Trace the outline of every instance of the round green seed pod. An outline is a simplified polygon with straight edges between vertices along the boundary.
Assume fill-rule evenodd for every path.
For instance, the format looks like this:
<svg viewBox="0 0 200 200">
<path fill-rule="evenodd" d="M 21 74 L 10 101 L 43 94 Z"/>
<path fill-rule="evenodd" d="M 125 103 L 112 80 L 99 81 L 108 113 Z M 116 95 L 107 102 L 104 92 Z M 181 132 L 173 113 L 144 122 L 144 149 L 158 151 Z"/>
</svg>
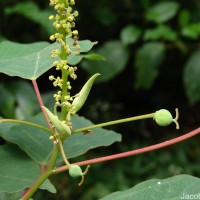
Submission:
<svg viewBox="0 0 200 200">
<path fill-rule="evenodd" d="M 162 110 L 156 111 L 154 119 L 158 125 L 162 126 L 166 126 L 173 122 L 173 119 L 171 114 L 168 110 L 164 109 L 160 109 Z"/>
<path fill-rule="evenodd" d="M 83 173 L 82 172 L 81 168 L 77 165 L 71 165 L 70 169 L 69 170 L 69 175 L 72 177 L 77 177 L 82 176 Z"/>
</svg>

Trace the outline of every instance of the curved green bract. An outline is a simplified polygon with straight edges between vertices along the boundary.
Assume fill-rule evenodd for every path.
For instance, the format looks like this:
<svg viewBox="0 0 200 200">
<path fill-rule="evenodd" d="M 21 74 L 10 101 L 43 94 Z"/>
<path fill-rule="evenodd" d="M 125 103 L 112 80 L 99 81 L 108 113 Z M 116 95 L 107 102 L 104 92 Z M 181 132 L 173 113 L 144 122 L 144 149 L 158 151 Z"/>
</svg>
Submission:
<svg viewBox="0 0 200 200">
<path fill-rule="evenodd" d="M 93 75 L 85 84 L 82 88 L 80 92 L 78 93 L 76 98 L 74 100 L 72 104 L 74 106 L 75 110 L 74 109 L 75 113 L 81 109 L 81 108 L 84 104 L 87 98 L 92 87 L 95 80 L 98 76 L 101 76 L 99 75 L 101 74 L 97 73 Z"/>
<path fill-rule="evenodd" d="M 45 110 L 51 122 L 56 130 L 56 131 L 61 138 L 62 139 L 64 139 L 70 136 L 71 136 L 71 129 L 65 124 L 59 120 L 57 116 L 56 116 L 52 113 L 47 108 L 43 106 L 43 107 Z"/>
</svg>

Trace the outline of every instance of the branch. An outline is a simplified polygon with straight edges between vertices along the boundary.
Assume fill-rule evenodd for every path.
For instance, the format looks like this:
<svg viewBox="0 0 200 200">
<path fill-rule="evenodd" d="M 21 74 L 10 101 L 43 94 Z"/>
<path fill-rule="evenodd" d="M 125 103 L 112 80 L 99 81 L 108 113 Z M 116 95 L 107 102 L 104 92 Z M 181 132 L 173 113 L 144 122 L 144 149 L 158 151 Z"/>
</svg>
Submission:
<svg viewBox="0 0 200 200">
<path fill-rule="evenodd" d="M 151 151 L 175 144 L 181 142 L 190 138 L 200 133 L 200 127 L 188 133 L 170 140 L 157 144 L 142 148 L 134 150 L 128 151 L 129 152 L 120 153 L 103 157 L 92 159 L 80 162 L 74 163 L 76 165 L 82 166 L 86 165 L 95 164 L 93 163 L 103 162 L 111 160 L 135 155 Z M 54 170 L 55 175 L 56 174 L 67 170 L 68 168 L 65 166 L 61 166 Z"/>
</svg>

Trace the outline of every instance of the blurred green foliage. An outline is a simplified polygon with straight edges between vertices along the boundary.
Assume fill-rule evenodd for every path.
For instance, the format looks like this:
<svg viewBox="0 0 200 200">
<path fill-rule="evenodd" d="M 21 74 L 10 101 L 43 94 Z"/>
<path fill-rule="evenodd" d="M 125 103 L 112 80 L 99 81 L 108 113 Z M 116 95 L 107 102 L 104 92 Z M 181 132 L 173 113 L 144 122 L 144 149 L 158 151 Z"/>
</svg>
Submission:
<svg viewBox="0 0 200 200">
<path fill-rule="evenodd" d="M 161 0 L 157 1 L 149 0 L 134 1 L 128 0 L 102 0 L 98 1 L 88 0 L 83 1 L 77 0 L 76 5 L 80 15 L 77 23 L 77 27 L 80 33 L 80 39 L 88 39 L 99 42 L 93 54 L 100 53 L 106 58 L 98 61 L 83 61 L 79 67 L 80 82 L 75 84 L 75 88 L 80 88 L 86 76 L 99 71 L 103 75 L 91 94 L 89 101 L 80 113 L 95 122 L 100 122 L 137 114 L 141 114 L 164 107 L 172 108 L 179 107 L 180 113 L 181 134 L 197 126 L 200 120 L 199 110 L 200 104 L 200 55 L 199 51 L 200 27 L 200 0 L 191 0 L 173 1 Z M 124 159 L 98 164 L 93 166 L 82 189 L 77 189 L 77 182 L 68 181 L 65 175 L 61 175 L 52 179 L 57 184 L 60 196 L 49 196 L 44 193 L 39 193 L 36 199 L 49 199 L 60 199 L 67 198 L 71 199 L 90 200 L 97 199 L 112 192 L 125 189 L 150 178 L 163 178 L 177 174 L 184 173 L 200 176 L 199 171 L 200 160 L 198 155 L 200 150 L 197 140 L 193 139 L 181 144 L 159 151 Z M 40 41 L 48 41 L 49 36 L 53 31 L 48 20 L 48 15 L 52 12 L 48 5 L 48 1 L 30 0 L 5 0 L 0 2 L 0 40 L 9 40 L 24 43 Z M 36 99 L 32 95 L 30 85 L 24 82 L 13 80 L 1 74 L 0 97 L 1 108 L 0 115 L 7 118 L 25 118 L 36 113 L 39 109 L 36 103 Z M 123 143 L 110 148 L 89 152 L 86 157 L 95 157 L 142 147 L 173 137 L 177 134 L 170 128 L 165 130 L 165 135 L 159 135 L 164 129 L 155 127 L 147 121 L 126 125 L 119 125 L 111 128 L 123 133 Z M 53 100 L 50 89 L 51 85 L 48 81 L 48 72 L 46 77 L 42 76 L 38 81 L 44 94 L 45 101 L 51 105 Z M 12 82 L 7 85 L 7 81 Z"/>
</svg>

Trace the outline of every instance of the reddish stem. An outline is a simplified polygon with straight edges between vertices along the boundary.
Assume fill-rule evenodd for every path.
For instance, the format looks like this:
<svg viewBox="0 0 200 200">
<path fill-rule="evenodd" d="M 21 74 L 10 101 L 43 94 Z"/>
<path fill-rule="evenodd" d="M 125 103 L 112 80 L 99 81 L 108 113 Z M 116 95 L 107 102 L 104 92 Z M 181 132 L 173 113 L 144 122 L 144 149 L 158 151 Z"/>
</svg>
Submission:
<svg viewBox="0 0 200 200">
<path fill-rule="evenodd" d="M 37 97 L 38 101 L 43 113 L 46 120 L 50 129 L 52 130 L 52 126 L 51 125 L 47 114 L 44 108 L 42 107 L 44 106 L 43 101 L 41 97 L 40 93 L 36 80 L 32 80 L 32 83 Z"/>
<path fill-rule="evenodd" d="M 142 148 L 134 150 L 128 151 L 129 152 L 120 153 L 103 157 L 92 159 L 80 162 L 74 163 L 75 164 L 80 166 L 92 164 L 100 162 L 108 161 L 110 160 L 117 159 L 134 155 L 140 154 L 146 152 L 152 151 L 158 149 L 163 148 L 170 145 L 183 141 L 192 137 L 200 133 L 200 128 L 198 128 L 188 133 L 170 140 L 157 144 Z M 54 170 L 55 173 L 59 173 L 68 169 L 67 168 L 66 166 L 62 166 Z"/>
</svg>

